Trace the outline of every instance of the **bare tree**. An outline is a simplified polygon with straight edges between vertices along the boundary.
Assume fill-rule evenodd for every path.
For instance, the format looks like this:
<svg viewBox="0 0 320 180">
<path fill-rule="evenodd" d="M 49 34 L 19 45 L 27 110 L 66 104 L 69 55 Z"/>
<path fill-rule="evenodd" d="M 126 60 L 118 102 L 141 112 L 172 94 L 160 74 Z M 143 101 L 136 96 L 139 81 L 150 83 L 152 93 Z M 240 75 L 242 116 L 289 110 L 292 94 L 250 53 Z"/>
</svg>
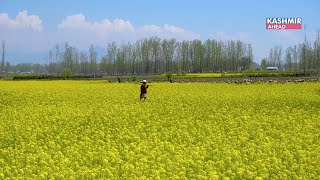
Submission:
<svg viewBox="0 0 320 180">
<path fill-rule="evenodd" d="M 286 70 L 292 70 L 292 48 L 290 47 L 289 46 L 286 50 L 286 55 L 285 56 L 286 60 L 285 67 Z"/>
<path fill-rule="evenodd" d="M 2 55 L 1 66 L 1 70 L 0 74 L 3 74 L 5 70 L 5 41 L 3 41 L 2 44 Z"/>
<path fill-rule="evenodd" d="M 97 52 L 96 52 L 94 47 L 91 43 L 91 45 L 89 49 L 90 63 L 90 73 L 93 74 L 94 79 L 96 75 L 97 63 Z"/>
</svg>

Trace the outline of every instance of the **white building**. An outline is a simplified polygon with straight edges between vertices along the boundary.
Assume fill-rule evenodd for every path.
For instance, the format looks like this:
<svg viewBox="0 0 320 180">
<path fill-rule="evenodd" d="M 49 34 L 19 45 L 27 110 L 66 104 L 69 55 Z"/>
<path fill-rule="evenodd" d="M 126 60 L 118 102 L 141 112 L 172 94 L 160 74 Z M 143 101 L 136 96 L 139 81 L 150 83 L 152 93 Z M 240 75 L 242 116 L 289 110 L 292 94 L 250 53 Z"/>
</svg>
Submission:
<svg viewBox="0 0 320 180">
<path fill-rule="evenodd" d="M 277 67 L 267 67 L 266 70 L 279 70 L 279 68 Z"/>
</svg>

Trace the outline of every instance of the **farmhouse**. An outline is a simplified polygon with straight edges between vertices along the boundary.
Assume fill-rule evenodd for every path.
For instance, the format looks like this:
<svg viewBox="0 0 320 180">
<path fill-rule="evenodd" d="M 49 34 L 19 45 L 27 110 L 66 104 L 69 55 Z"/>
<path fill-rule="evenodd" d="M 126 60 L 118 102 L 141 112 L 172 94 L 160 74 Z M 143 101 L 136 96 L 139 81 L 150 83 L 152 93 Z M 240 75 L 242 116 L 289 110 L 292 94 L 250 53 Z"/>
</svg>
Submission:
<svg viewBox="0 0 320 180">
<path fill-rule="evenodd" d="M 279 68 L 277 67 L 267 67 L 266 70 L 271 70 L 269 71 L 275 70 L 279 70 Z"/>
</svg>

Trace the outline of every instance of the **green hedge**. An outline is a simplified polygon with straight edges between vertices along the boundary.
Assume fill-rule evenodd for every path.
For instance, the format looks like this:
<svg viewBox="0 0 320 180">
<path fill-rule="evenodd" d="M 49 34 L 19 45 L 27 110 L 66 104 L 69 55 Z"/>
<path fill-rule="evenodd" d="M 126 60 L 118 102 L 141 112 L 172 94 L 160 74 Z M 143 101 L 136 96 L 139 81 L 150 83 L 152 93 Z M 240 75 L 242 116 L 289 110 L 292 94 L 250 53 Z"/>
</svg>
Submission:
<svg viewBox="0 0 320 180">
<path fill-rule="evenodd" d="M 12 75 L 9 76 L 11 76 L 13 80 L 29 80 L 46 79 L 64 79 L 64 76 L 60 75 L 41 74 L 40 74 L 16 74 Z M 72 79 L 90 79 L 95 77 L 92 75 L 73 75 L 69 78 Z M 102 76 L 100 75 L 96 75 L 95 78 L 102 78 Z"/>
</svg>

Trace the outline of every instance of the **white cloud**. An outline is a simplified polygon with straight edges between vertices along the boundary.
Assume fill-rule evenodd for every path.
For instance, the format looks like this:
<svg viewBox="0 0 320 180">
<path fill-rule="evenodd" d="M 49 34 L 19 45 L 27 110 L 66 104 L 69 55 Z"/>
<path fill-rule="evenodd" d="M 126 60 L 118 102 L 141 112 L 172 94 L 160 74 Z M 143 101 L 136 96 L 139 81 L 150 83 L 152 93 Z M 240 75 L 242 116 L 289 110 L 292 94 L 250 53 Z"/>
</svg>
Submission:
<svg viewBox="0 0 320 180">
<path fill-rule="evenodd" d="M 56 25 L 56 29 L 48 31 L 43 31 L 42 21 L 38 15 L 31 15 L 26 11 L 22 11 L 17 14 L 15 18 L 10 18 L 7 13 L 0 13 L 0 41 L 4 40 L 6 43 L 6 47 L 7 57 L 13 61 L 20 61 L 21 59 L 10 58 L 14 54 L 38 54 L 34 59 L 44 59 L 43 54 L 47 54 L 50 49 L 54 47 L 57 43 L 62 44 L 67 41 L 73 46 L 77 47 L 81 50 L 87 50 L 91 43 L 96 46 L 105 47 L 108 42 L 113 41 L 119 42 L 134 41 L 143 38 L 154 36 L 161 38 L 174 38 L 178 40 L 190 40 L 201 37 L 198 34 L 177 26 L 167 24 L 161 25 L 150 25 L 134 26 L 132 22 L 122 19 L 104 19 L 96 21 L 90 21 L 81 13 L 68 16 L 62 18 L 61 22 Z"/>
<path fill-rule="evenodd" d="M 107 33 L 111 31 L 118 32 L 124 32 L 128 31 L 129 32 L 133 32 L 134 28 L 132 24 L 128 21 L 127 21 L 120 19 L 116 19 L 112 21 L 105 19 L 99 22 L 88 22 L 83 14 L 77 14 L 75 15 L 67 16 L 58 26 L 59 29 L 64 30 L 87 30 Z"/>
<path fill-rule="evenodd" d="M 58 36 L 65 41 L 69 41 L 70 43 L 75 44 L 80 47 L 86 47 L 92 43 L 101 46 L 105 46 L 106 43 L 112 41 L 134 41 L 138 39 L 152 36 L 156 36 L 160 38 L 175 38 L 179 40 L 188 39 L 192 39 L 199 38 L 199 35 L 195 33 L 179 27 L 172 25 L 166 24 L 162 26 L 152 25 L 146 25 L 139 27 L 134 26 L 130 21 L 121 19 L 113 19 L 115 20 L 104 19 L 101 21 L 97 21 L 91 22 L 86 19 L 85 15 L 81 14 L 74 14 L 76 15 L 66 16 L 58 26 Z"/>
<path fill-rule="evenodd" d="M 58 38 L 59 42 L 63 42 L 67 41 L 75 45 L 81 49 L 87 48 L 90 44 L 94 44 L 100 46 L 105 46 L 107 42 L 112 41 L 126 41 L 135 40 L 136 37 L 135 28 L 130 21 L 128 21 L 121 19 L 115 19 L 113 20 L 105 19 L 98 21 L 91 22 L 86 19 L 85 15 L 81 14 L 77 14 L 65 17 L 58 26 L 58 31 L 55 33 Z"/>
<path fill-rule="evenodd" d="M 186 33 L 187 31 L 182 28 L 177 27 L 172 25 L 165 24 L 163 27 L 154 25 L 146 25 L 141 28 L 142 30 L 146 32 L 161 33 Z"/>
<path fill-rule="evenodd" d="M 20 28 L 24 28 L 31 29 L 35 31 L 43 31 L 42 22 L 39 16 L 35 15 L 28 15 L 28 12 L 26 11 L 22 11 L 18 13 L 15 19 L 10 19 L 10 17 L 5 13 L 0 13 L 0 26 L 3 26 L 9 28 L 15 29 Z"/>
<path fill-rule="evenodd" d="M 129 21 L 127 21 L 120 19 L 115 19 L 112 24 L 115 31 L 119 32 L 123 32 L 127 31 L 132 32 L 134 31 L 134 28 Z"/>
<path fill-rule="evenodd" d="M 188 30 L 172 25 L 166 24 L 162 26 L 152 25 L 146 25 L 139 28 L 140 30 L 140 34 L 142 37 L 145 36 L 156 36 L 160 38 L 175 38 L 179 40 L 184 40 L 189 39 L 187 40 L 199 39 L 200 37 L 200 35 L 191 31 L 188 31 Z"/>
<path fill-rule="evenodd" d="M 134 37 L 134 39 L 151 36 L 157 36 L 161 38 L 177 37 L 181 39 L 190 39 L 199 38 L 199 35 L 195 33 L 173 25 L 166 24 L 162 26 L 152 25 L 145 25 L 141 27 L 134 27 L 131 22 L 126 20 L 120 19 L 116 19 L 112 21 L 108 19 L 103 20 L 98 22 L 91 22 L 87 21 L 85 16 L 82 14 L 77 14 L 68 16 L 58 25 L 58 29 L 64 31 L 75 31 L 79 32 L 89 31 L 92 33 L 96 33 L 100 35 L 99 37 L 107 38 L 108 37 L 118 37 L 121 35 L 130 34 L 131 38 L 126 40 L 130 40 Z M 120 38 L 122 41 L 127 39 Z"/>
<path fill-rule="evenodd" d="M 90 28 L 90 24 L 86 22 L 85 21 L 85 16 L 84 16 L 81 14 L 75 14 L 77 15 L 67 16 L 58 26 L 59 29 L 63 29 L 67 28 L 74 29 L 88 29 Z"/>
<path fill-rule="evenodd" d="M 173 33 L 183 33 L 187 31 L 183 29 L 172 25 L 165 24 L 163 28 L 165 31 Z"/>
<path fill-rule="evenodd" d="M 5 41 L 6 54 L 6 58 L 13 62 L 28 58 L 24 56 L 20 56 L 20 58 L 14 58 L 18 54 L 29 54 L 42 53 L 48 51 L 48 47 L 52 45 L 51 37 L 48 37 L 46 32 L 43 31 L 42 21 L 38 15 L 31 15 L 26 11 L 21 11 L 16 14 L 15 18 L 10 18 L 7 13 L 0 13 L 0 41 Z"/>
<path fill-rule="evenodd" d="M 152 25 L 146 25 L 142 27 L 141 30 L 147 32 L 157 33 L 161 33 L 163 31 L 161 27 L 160 26 Z"/>
</svg>

